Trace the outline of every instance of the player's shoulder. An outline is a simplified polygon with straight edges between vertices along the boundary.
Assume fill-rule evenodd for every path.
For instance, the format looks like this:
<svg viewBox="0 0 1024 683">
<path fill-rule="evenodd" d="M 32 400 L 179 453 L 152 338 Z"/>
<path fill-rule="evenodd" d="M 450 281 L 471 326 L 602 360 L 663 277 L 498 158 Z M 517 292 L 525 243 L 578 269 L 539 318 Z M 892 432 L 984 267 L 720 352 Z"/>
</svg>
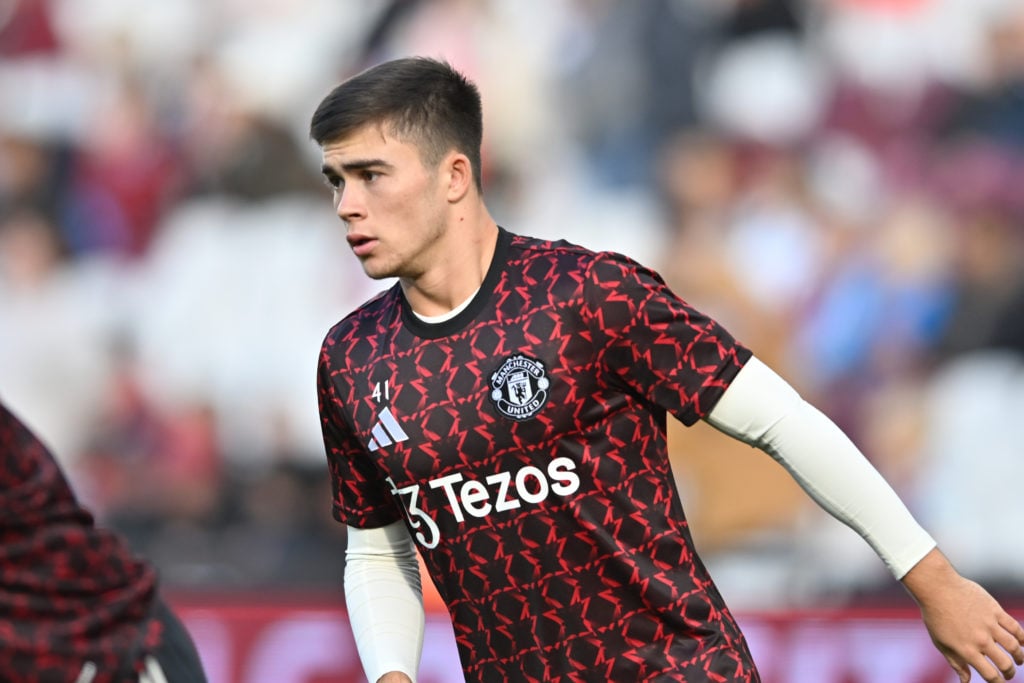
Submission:
<svg viewBox="0 0 1024 683">
<path fill-rule="evenodd" d="M 548 257 L 584 258 L 594 257 L 595 252 L 588 248 L 564 239 L 546 239 L 518 233 L 512 233 L 510 239 L 510 254 L 514 257 L 525 258 Z"/>
<path fill-rule="evenodd" d="M 589 271 L 596 263 L 606 260 L 617 260 L 627 258 L 615 252 L 601 251 L 564 239 L 546 239 L 513 233 L 509 250 L 509 262 L 546 261 L 555 261 L 562 267 L 573 266 L 583 271 Z"/>
<path fill-rule="evenodd" d="M 611 250 L 598 250 L 563 239 L 551 240 L 515 234 L 512 238 L 510 249 L 510 261 L 543 260 L 557 261 L 560 267 L 573 267 L 585 275 L 592 276 L 596 273 L 604 273 L 601 277 L 607 277 L 612 273 L 626 274 L 631 272 L 648 270 L 645 266 L 626 254 Z"/>
<path fill-rule="evenodd" d="M 324 346 L 333 345 L 355 339 L 366 339 L 386 329 L 389 321 L 399 314 L 400 307 L 397 282 L 394 286 L 378 293 L 346 315 L 332 326 L 325 335 Z"/>
</svg>

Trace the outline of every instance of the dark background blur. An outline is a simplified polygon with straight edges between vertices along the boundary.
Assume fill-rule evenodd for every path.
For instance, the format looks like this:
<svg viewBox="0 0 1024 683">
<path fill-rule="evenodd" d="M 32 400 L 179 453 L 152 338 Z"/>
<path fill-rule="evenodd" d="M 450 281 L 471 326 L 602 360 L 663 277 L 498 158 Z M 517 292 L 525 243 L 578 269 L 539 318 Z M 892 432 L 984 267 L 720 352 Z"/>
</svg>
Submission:
<svg viewBox="0 0 1024 683">
<path fill-rule="evenodd" d="M 383 286 L 366 279 L 345 244 L 305 128 L 315 104 L 336 82 L 382 59 L 413 53 L 444 57 L 480 83 L 485 105 L 485 188 L 492 211 L 509 230 L 622 251 L 660 270 L 678 294 L 716 317 L 850 433 L 959 567 L 1000 595 L 1021 596 L 1024 346 L 1024 5 L 1013 0 L 391 0 L 0 0 L 0 395 L 54 447 L 84 501 L 158 565 L 169 588 L 192 591 L 339 589 L 344 542 L 333 520 L 316 410 L 314 375 L 320 341 L 330 325 Z M 775 609 L 889 598 L 896 585 L 866 544 L 815 507 L 771 459 L 699 425 L 691 430 L 672 425 L 672 458 L 697 541 L 733 609 Z"/>
</svg>

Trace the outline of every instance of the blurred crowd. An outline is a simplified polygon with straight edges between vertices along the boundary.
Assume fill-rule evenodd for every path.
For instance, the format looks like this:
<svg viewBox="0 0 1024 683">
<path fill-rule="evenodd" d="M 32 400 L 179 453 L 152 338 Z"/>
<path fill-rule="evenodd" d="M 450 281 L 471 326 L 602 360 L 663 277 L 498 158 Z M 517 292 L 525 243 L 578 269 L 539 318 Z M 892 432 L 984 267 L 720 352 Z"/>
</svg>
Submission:
<svg viewBox="0 0 1024 683">
<path fill-rule="evenodd" d="M 341 575 L 343 536 L 333 520 L 316 410 L 314 372 L 320 342 L 329 325 L 384 286 L 367 279 L 346 246 L 305 127 L 316 103 L 337 81 L 383 59 L 413 53 L 444 57 L 479 83 L 484 96 L 484 189 L 493 213 L 510 230 L 623 252 L 658 269 L 681 296 L 718 319 L 849 432 L 963 571 L 1005 595 L 1024 596 L 1024 547 L 1016 543 L 1024 477 L 1024 270 L 1024 6 L 1014 0 L 180 0 L 0 0 L 0 395 L 50 442 L 85 501 L 155 561 L 171 586 L 200 589 L 332 587 Z M 672 426 L 671 443 L 679 485 L 698 544 L 732 604 L 747 608 L 884 598 L 894 584 L 864 542 L 819 511 L 771 459 L 701 426 Z"/>
</svg>

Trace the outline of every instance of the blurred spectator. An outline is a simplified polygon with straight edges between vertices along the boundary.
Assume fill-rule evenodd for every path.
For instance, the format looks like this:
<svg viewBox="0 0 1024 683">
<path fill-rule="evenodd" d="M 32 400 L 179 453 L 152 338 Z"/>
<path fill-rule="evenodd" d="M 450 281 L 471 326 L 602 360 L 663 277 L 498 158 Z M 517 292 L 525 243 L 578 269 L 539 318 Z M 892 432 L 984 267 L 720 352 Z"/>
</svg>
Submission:
<svg viewBox="0 0 1024 683">
<path fill-rule="evenodd" d="M 937 349 L 937 360 L 948 360 L 957 355 L 989 348 L 1008 348 L 1024 353 L 1024 336 L 1021 332 L 1021 323 L 1024 319 L 1024 274 L 1024 226 L 1009 213 L 992 204 L 968 211 L 958 211 L 959 223 L 956 229 L 956 265 L 952 309 Z"/>
<path fill-rule="evenodd" d="M 1008 147 L 1017 155 L 1024 153 L 1024 8 L 1009 2 L 987 26 L 987 30 L 983 33 L 977 72 L 972 80 L 959 84 L 956 101 L 947 114 L 940 131 L 941 137 L 956 138 L 981 138 L 1001 147 Z"/>
<path fill-rule="evenodd" d="M 598 187 L 641 185 L 650 182 L 657 149 L 665 138 L 696 123 L 699 116 L 695 90 L 695 70 L 702 55 L 717 41 L 717 24 L 723 12 L 722 4 L 701 0 L 655 0 L 638 4 L 610 1 L 569 3 L 573 14 L 560 62 L 552 66 L 559 75 L 568 131 L 581 150 Z"/>
<path fill-rule="evenodd" d="M 820 60 L 806 31 L 804 14 L 796 4 L 787 0 L 735 0 L 719 28 L 720 40 L 702 56 L 695 76 L 699 124 L 722 130 L 735 138 L 769 146 L 795 146 L 807 140 L 817 126 L 824 112 L 832 85 L 826 65 Z"/>
<path fill-rule="evenodd" d="M 0 9 L 0 57 L 11 57 L 54 52 L 59 48 L 59 42 L 52 25 L 49 4 L 46 0 L 17 0 Z"/>
<path fill-rule="evenodd" d="M 193 63 L 188 82 L 184 108 L 179 118 L 179 141 L 187 170 L 185 191 L 188 196 L 215 195 L 247 200 L 261 200 L 283 195 L 306 194 L 322 189 L 316 166 L 302 150 L 297 139 L 287 127 L 237 94 L 228 74 L 210 58 L 202 58 Z"/>
<path fill-rule="evenodd" d="M 66 193 L 69 151 L 60 141 L 49 141 L 37 139 L 14 132 L 5 134 L 0 127 L 0 211 L 11 212 L 27 207 L 39 212 L 48 220 L 55 223 L 59 220 L 63 205 L 67 198 Z"/>
<path fill-rule="evenodd" d="M 84 433 L 97 417 L 96 395 L 102 396 L 108 388 L 109 370 L 106 353 L 106 327 L 116 307 L 113 301 L 104 298 L 108 273 L 96 264 L 69 262 L 67 250 L 56 225 L 43 214 L 30 207 L 19 207 L 0 214 L 0 375 L 3 379 L 5 394 L 18 403 L 48 437 L 68 469 L 82 451 Z"/>
<path fill-rule="evenodd" d="M 164 213 L 181 194 L 184 172 L 166 131 L 161 129 L 154 110 L 138 85 L 127 79 L 110 93 L 109 99 L 97 108 L 84 131 L 82 140 L 72 160 L 67 199 L 61 215 L 67 244 L 76 253 L 86 253 L 97 250 L 132 257 L 140 256 L 149 246 L 158 222 Z"/>
<path fill-rule="evenodd" d="M 950 217 L 929 199 L 906 196 L 894 201 L 880 221 L 869 229 L 860 249 L 847 253 L 838 268 L 832 272 L 807 313 L 795 353 L 809 369 L 808 374 L 816 381 L 815 394 L 828 396 L 825 403 L 838 413 L 834 417 L 853 434 L 857 434 L 858 404 L 882 383 L 898 377 L 913 377 L 928 365 L 946 327 L 952 307 L 952 262 L 955 242 Z"/>
</svg>

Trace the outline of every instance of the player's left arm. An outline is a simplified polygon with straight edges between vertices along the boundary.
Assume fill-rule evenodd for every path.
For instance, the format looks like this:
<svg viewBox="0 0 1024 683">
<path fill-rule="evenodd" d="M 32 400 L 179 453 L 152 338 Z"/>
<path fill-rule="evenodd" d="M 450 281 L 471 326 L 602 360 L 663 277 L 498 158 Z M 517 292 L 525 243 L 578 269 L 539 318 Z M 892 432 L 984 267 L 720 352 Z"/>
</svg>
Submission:
<svg viewBox="0 0 1024 683">
<path fill-rule="evenodd" d="M 886 564 L 892 574 L 904 584 L 922 610 L 922 618 L 936 646 L 965 683 L 972 667 L 989 683 L 1014 676 L 1017 664 L 1024 664 L 1024 630 L 981 586 L 961 576 L 942 554 L 929 534 L 921 527 L 892 488 L 843 431 L 833 421 L 803 399 L 792 386 L 754 356 L 741 369 L 705 420 L 721 431 L 762 450 L 777 460 L 821 507 L 862 536 Z"/>
</svg>

